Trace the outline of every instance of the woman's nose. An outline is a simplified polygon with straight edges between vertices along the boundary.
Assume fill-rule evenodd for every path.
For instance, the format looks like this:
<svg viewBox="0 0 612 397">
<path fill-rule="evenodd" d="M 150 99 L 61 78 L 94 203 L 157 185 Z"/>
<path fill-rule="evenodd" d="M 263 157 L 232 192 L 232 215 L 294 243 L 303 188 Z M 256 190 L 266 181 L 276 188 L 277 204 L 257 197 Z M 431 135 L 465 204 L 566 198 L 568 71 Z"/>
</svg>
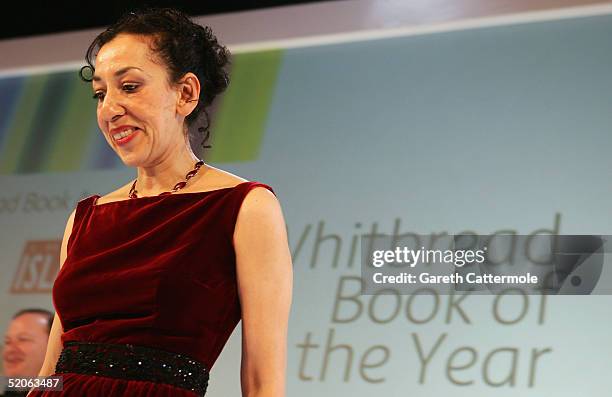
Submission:
<svg viewBox="0 0 612 397">
<path fill-rule="evenodd" d="M 116 97 L 107 94 L 103 99 L 103 102 L 100 109 L 101 115 L 104 121 L 113 121 L 125 113 L 125 109 L 122 104 L 118 101 Z"/>
</svg>

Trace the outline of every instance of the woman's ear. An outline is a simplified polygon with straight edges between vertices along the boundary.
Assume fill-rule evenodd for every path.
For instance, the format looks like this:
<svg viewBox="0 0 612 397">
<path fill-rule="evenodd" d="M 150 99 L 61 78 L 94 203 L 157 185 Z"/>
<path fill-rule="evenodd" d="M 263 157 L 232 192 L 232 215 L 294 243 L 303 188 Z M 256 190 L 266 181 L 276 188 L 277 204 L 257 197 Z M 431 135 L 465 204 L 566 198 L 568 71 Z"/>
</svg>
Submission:
<svg viewBox="0 0 612 397">
<path fill-rule="evenodd" d="M 178 94 L 177 112 L 184 117 L 187 117 L 195 108 L 199 100 L 200 90 L 200 84 L 199 80 L 195 74 L 191 72 L 187 72 L 183 77 L 178 84 L 179 89 Z"/>
</svg>

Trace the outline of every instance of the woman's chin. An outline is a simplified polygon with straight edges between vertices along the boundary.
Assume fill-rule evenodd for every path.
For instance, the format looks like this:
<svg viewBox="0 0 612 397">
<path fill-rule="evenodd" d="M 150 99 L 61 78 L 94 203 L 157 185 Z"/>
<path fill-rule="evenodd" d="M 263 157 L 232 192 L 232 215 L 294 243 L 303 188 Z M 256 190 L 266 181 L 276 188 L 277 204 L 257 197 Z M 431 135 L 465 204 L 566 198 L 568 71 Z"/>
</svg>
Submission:
<svg viewBox="0 0 612 397">
<path fill-rule="evenodd" d="M 118 155 L 120 156 L 119 157 L 125 166 L 130 167 L 137 167 L 142 164 L 140 157 L 129 154 L 127 155 L 122 153 Z"/>
</svg>

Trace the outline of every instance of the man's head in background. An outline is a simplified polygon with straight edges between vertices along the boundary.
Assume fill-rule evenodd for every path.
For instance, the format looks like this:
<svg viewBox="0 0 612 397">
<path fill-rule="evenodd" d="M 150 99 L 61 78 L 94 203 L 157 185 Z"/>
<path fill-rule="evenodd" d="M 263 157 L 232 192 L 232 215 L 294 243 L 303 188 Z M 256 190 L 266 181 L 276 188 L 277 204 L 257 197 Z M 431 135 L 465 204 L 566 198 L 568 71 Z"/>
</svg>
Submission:
<svg viewBox="0 0 612 397">
<path fill-rule="evenodd" d="M 45 358 L 46 348 L 54 314 L 44 309 L 25 309 L 15 313 L 5 333 L 2 359 L 3 363 L 4 375 L 16 377 L 37 376 Z"/>
</svg>

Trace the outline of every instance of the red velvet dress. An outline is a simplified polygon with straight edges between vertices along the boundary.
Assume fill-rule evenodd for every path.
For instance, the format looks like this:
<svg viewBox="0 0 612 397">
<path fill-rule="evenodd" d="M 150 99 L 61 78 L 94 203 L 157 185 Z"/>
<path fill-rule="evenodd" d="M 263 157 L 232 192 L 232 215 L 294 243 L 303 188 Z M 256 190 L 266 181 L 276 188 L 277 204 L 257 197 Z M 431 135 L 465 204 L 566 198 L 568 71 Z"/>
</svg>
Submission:
<svg viewBox="0 0 612 397">
<path fill-rule="evenodd" d="M 123 200 L 95 205 L 98 195 L 93 195 L 78 202 L 72 232 L 67 244 L 67 258 L 53 286 L 53 302 L 65 329 L 61 341 L 85 341 L 146 346 L 190 356 L 203 364 L 210 371 L 241 316 L 236 274 L 233 235 L 237 215 L 244 198 L 252 188 L 259 186 L 272 190 L 269 186 L 255 182 L 244 182 L 234 187 L 204 192 L 180 193 Z M 70 373 L 63 375 L 64 392 L 32 392 L 34 396 L 193 396 L 191 391 L 166 384 Z M 211 372 L 210 383 L 215 381 Z"/>
</svg>

